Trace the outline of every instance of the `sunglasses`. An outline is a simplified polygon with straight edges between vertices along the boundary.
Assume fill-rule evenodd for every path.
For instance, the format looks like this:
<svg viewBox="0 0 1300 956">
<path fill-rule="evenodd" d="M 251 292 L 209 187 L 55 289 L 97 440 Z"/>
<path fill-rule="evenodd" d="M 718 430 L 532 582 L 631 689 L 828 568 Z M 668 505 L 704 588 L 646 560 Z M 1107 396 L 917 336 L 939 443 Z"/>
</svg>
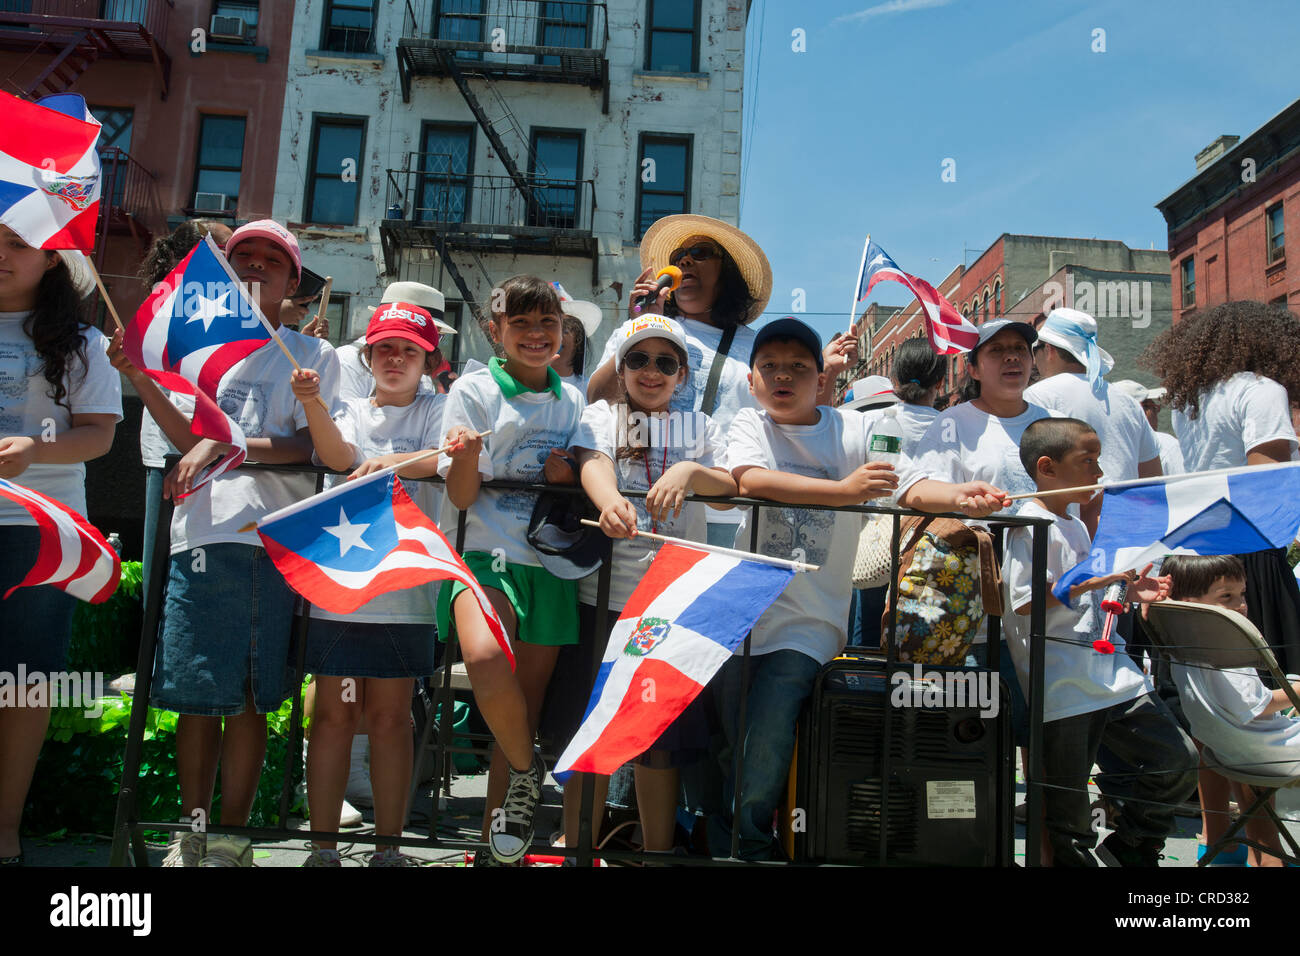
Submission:
<svg viewBox="0 0 1300 956">
<path fill-rule="evenodd" d="M 675 357 L 667 355 L 657 355 L 654 359 L 657 369 L 666 376 L 671 376 L 676 374 L 681 366 L 679 360 Z M 629 351 L 624 358 L 624 363 L 627 370 L 638 371 L 646 367 L 650 360 L 650 356 L 646 353 L 641 351 Z"/>
<path fill-rule="evenodd" d="M 721 254 L 717 247 L 705 244 L 701 244 L 685 248 L 679 247 L 672 252 L 669 257 L 669 264 L 675 265 L 683 258 L 688 256 L 694 261 L 704 261 Z"/>
</svg>

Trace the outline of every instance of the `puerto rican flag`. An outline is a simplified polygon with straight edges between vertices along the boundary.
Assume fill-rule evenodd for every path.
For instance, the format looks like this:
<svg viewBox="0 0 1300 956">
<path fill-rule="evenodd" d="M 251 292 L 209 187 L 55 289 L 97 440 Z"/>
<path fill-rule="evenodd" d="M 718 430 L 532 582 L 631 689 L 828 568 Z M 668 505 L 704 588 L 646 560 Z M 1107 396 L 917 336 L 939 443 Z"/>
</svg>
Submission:
<svg viewBox="0 0 1300 956">
<path fill-rule="evenodd" d="M 557 763 L 552 775 L 561 782 L 574 772 L 609 774 L 627 761 L 645 752 L 696 696 L 742 642 L 754 624 L 783 591 L 795 572 L 791 569 L 669 543 L 661 548 L 613 627 L 581 727 Z"/>
<path fill-rule="evenodd" d="M 1070 607 L 1069 589 L 1089 578 L 1140 568 L 1169 554 L 1219 555 L 1248 553 L 1289 546 L 1300 526 L 1300 461 L 1203 472 L 1194 476 L 1169 476 L 1163 479 L 1126 481 L 1105 489 L 1100 518 L 1090 557 L 1063 574 L 1051 589 L 1058 600 Z"/>
<path fill-rule="evenodd" d="M 67 93 L 46 97 L 34 103 L 0 92 L 0 108 L 5 118 L 0 125 L 0 223 L 9 227 L 31 246 L 51 250 L 73 249 L 90 254 L 94 246 L 101 187 L 100 158 L 96 147 L 100 129 L 80 95 Z"/>
<path fill-rule="evenodd" d="M 232 366 L 271 340 L 271 327 L 209 235 L 204 238 L 146 298 L 124 335 L 123 346 L 128 359 L 164 387 L 196 398 L 192 433 L 232 445 L 232 451 L 216 463 L 193 488 L 242 463 L 246 454 L 246 441 L 240 426 L 216 406 L 219 381 Z"/>
<path fill-rule="evenodd" d="M 938 354 L 953 354 L 969 352 L 978 342 L 978 329 L 972 324 L 928 282 L 904 272 L 873 240 L 867 239 L 857 287 L 857 302 L 867 299 L 872 288 L 879 280 L 899 281 L 911 290 L 921 305 L 926 329 L 932 350 Z"/>
<path fill-rule="evenodd" d="M 514 657 L 503 624 L 473 574 L 434 523 L 416 506 L 390 468 L 350 481 L 266 516 L 256 528 L 269 556 L 292 589 L 313 604 L 335 614 L 349 614 L 381 594 L 444 579 L 458 580 L 466 585 L 475 596 L 491 630 L 514 668 Z"/>
<path fill-rule="evenodd" d="M 6 600 L 17 588 L 48 584 L 84 601 L 97 604 L 105 601 L 116 591 L 121 571 L 119 556 L 87 519 L 60 502 L 4 479 L 0 479 L 0 495 L 24 507 L 36 522 L 40 535 L 40 548 L 36 563 L 26 576 L 2 595 Z"/>
</svg>

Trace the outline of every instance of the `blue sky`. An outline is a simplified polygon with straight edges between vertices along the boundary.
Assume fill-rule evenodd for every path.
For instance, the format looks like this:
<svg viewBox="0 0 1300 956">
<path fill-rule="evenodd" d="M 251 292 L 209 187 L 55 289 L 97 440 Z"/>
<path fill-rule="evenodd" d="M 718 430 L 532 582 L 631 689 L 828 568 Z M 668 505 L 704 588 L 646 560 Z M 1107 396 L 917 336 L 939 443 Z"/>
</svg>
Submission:
<svg viewBox="0 0 1300 956">
<path fill-rule="evenodd" d="M 774 269 L 774 292 L 763 322 L 792 310 L 792 289 L 806 290 L 805 317 L 824 336 L 845 326 L 865 233 L 870 232 L 902 268 L 936 283 L 961 261 L 970 262 L 1003 232 L 1121 240 L 1134 247 L 1164 249 L 1168 236 L 1155 204 L 1194 174 L 1194 154 L 1223 132 L 1245 136 L 1300 95 L 1300 8 L 1293 2 L 1250 2 L 1248 14 L 1229 4 L 1196 0 L 1117 0 L 1090 4 L 1008 0 L 754 0 L 747 37 L 741 226 L 762 245 Z M 905 288 L 885 282 L 872 296 L 886 305 L 909 301 Z M 956 182 L 942 182 L 942 162 L 955 159 Z M 792 51 L 794 29 L 805 30 L 806 53 Z M 1104 29 L 1105 52 L 1092 52 L 1095 29 Z"/>
</svg>

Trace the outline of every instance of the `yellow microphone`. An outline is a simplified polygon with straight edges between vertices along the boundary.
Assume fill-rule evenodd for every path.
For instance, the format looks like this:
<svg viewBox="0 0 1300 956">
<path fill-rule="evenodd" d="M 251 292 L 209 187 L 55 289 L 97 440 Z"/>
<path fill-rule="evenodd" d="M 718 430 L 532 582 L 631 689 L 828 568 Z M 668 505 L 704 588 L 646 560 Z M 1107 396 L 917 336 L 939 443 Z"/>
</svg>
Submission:
<svg viewBox="0 0 1300 956">
<path fill-rule="evenodd" d="M 683 277 L 681 269 L 675 266 L 669 265 L 660 270 L 657 274 L 655 288 L 650 292 L 639 297 L 635 304 L 635 311 L 639 313 L 646 305 L 657 301 L 660 293 L 666 288 L 670 291 L 675 291 L 680 285 Z"/>
</svg>

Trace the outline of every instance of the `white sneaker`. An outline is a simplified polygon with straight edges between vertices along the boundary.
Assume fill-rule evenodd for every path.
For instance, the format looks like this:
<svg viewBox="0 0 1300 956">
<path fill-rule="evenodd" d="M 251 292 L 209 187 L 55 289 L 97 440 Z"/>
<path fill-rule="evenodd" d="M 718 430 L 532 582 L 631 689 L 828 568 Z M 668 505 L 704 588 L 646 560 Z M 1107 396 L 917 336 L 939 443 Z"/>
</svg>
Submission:
<svg viewBox="0 0 1300 956">
<path fill-rule="evenodd" d="M 309 843 L 310 852 L 302 867 L 306 868 L 315 867 L 341 867 L 341 856 L 337 850 L 319 848 Z"/>
<path fill-rule="evenodd" d="M 202 867 L 253 867 L 253 851 L 251 841 L 247 838 L 235 836 L 213 834 L 207 842 L 206 854 L 202 858 L 198 865 Z"/>
<path fill-rule="evenodd" d="M 358 808 L 373 808 L 373 796 L 369 771 L 368 736 L 356 735 L 353 742 L 348 780 L 345 795 L 346 801 Z"/>
<path fill-rule="evenodd" d="M 404 855 L 395 849 L 390 848 L 381 852 L 377 851 L 372 853 L 369 858 L 368 866 L 373 868 L 386 867 L 420 867 L 420 863 L 416 858 Z"/>
<path fill-rule="evenodd" d="M 168 847 L 168 852 L 161 865 L 165 867 L 198 867 L 206 851 L 206 833 L 189 830 L 174 831 Z M 184 822 L 190 822 L 187 818 Z"/>
</svg>

